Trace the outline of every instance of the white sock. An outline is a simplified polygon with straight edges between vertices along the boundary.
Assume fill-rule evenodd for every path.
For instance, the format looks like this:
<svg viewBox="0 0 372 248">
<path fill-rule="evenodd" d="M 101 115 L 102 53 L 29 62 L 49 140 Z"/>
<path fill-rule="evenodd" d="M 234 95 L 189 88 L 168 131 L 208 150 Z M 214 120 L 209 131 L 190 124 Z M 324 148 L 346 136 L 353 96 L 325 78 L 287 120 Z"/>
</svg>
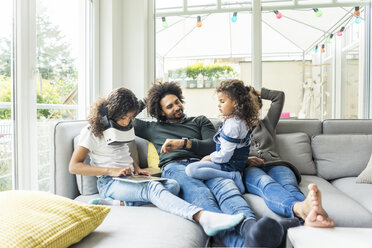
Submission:
<svg viewBox="0 0 372 248">
<path fill-rule="evenodd" d="M 117 206 L 121 206 L 121 201 L 119 200 L 115 200 L 108 198 L 105 199 L 99 198 L 95 199 L 94 199 L 89 202 L 90 204 L 99 205 L 108 205 Z"/>
<path fill-rule="evenodd" d="M 208 211 L 203 211 L 201 214 L 199 222 L 208 236 L 214 236 L 219 231 L 228 229 L 233 227 L 239 224 L 244 218 L 244 214 L 242 213 L 234 215 L 224 214 L 220 213 L 216 213 Z"/>
</svg>

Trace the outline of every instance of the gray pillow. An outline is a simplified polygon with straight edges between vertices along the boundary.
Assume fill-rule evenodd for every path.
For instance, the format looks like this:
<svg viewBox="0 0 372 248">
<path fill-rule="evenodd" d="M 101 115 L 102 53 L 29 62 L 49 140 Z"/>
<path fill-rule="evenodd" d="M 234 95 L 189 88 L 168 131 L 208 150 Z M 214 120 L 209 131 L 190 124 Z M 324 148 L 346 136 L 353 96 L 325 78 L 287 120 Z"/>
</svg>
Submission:
<svg viewBox="0 0 372 248">
<path fill-rule="evenodd" d="M 357 178 L 356 181 L 356 183 L 367 183 L 372 184 L 372 153 L 371 156 L 366 168 L 365 168 Z"/>
<path fill-rule="evenodd" d="M 370 158 L 372 150 L 372 135 L 344 134 L 346 135 L 317 135 L 312 138 L 312 147 L 314 160 L 318 171 L 318 175 L 325 179 L 330 180 L 345 177 L 357 177 L 364 169 Z"/>
<path fill-rule="evenodd" d="M 95 176 L 84 176 L 76 174 L 76 178 L 78 189 L 81 195 L 89 195 L 96 194 L 98 193 L 97 184 L 97 177 Z M 128 144 L 129 148 L 130 151 L 135 161 L 138 163 L 139 159 L 138 154 L 136 143 L 133 141 Z M 74 149 L 75 149 L 79 140 L 79 135 L 74 138 Z M 84 161 L 84 163 L 89 164 L 90 160 L 89 156 L 87 156 L 87 157 Z"/>
<path fill-rule="evenodd" d="M 287 161 L 294 165 L 298 169 L 301 174 L 310 175 L 316 175 L 316 168 L 313 160 L 312 159 L 312 153 L 309 136 L 305 133 L 299 132 L 297 133 L 280 134 L 276 135 L 276 148 L 282 160 Z"/>
</svg>

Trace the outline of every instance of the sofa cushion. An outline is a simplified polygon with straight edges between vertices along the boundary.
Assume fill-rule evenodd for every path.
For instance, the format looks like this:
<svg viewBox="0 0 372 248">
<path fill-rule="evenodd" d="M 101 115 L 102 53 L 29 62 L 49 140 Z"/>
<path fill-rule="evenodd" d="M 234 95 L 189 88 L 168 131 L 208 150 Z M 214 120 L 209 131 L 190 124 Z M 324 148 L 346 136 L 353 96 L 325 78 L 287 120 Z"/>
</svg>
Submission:
<svg viewBox="0 0 372 248">
<path fill-rule="evenodd" d="M 76 175 L 76 180 L 78 188 L 79 191 L 81 195 L 90 195 L 98 193 L 97 184 L 97 177 L 95 176 L 85 176 L 77 174 Z M 128 143 L 129 149 L 135 161 L 138 163 L 139 159 L 139 158 L 135 141 L 133 141 Z M 74 138 L 74 149 L 75 149 L 79 140 L 79 135 Z M 87 156 L 87 157 L 84 161 L 84 163 L 89 164 L 90 160 L 89 156 Z"/>
<path fill-rule="evenodd" d="M 372 184 L 362 184 L 356 183 L 355 177 L 348 177 L 346 178 L 337 179 L 333 181 L 332 182 L 332 186 L 333 185 L 341 191 L 359 203 L 363 206 L 371 213 L 372 213 Z"/>
<path fill-rule="evenodd" d="M 298 169 L 301 174 L 310 175 L 316 175 L 316 168 L 313 160 L 312 159 L 312 153 L 309 136 L 305 133 L 289 133 L 287 134 L 278 134 L 276 137 L 276 148 L 279 154 L 282 159 L 291 163 Z"/>
<path fill-rule="evenodd" d="M 200 226 L 196 223 L 168 213 L 157 208 L 152 205 L 147 205 L 139 207 L 127 207 L 113 206 L 110 212 L 102 224 L 93 232 L 73 247 L 86 247 L 104 248 L 117 246 L 120 247 L 178 247 L 205 247 L 208 238 L 205 234 Z"/>
<path fill-rule="evenodd" d="M 6 191 L 0 193 L 0 247 L 67 247 L 79 241 L 99 226 L 110 211 L 110 207 L 104 206 L 86 205 L 70 199 L 44 192 L 32 191 Z"/>
<path fill-rule="evenodd" d="M 366 167 L 357 178 L 356 181 L 356 183 L 367 183 L 372 184 L 372 153 L 369 161 Z"/>
<path fill-rule="evenodd" d="M 344 177 L 354 177 L 359 175 L 366 166 L 369 160 L 372 150 L 372 135 L 350 135 L 318 135 L 313 137 L 311 145 L 312 147 L 315 164 L 317 168 L 318 175 L 328 180 Z"/>
</svg>

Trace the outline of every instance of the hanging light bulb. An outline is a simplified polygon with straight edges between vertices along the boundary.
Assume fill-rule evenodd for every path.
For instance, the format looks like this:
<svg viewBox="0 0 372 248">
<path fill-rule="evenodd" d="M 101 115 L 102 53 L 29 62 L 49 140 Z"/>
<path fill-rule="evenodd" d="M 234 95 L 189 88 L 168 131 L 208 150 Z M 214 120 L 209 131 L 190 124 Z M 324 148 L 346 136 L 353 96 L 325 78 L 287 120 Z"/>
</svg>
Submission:
<svg viewBox="0 0 372 248">
<path fill-rule="evenodd" d="M 321 49 L 321 53 L 325 53 L 325 44 L 322 44 Z"/>
<path fill-rule="evenodd" d="M 282 17 L 281 11 L 280 13 L 278 10 L 274 10 L 275 15 L 276 13 L 276 18 L 279 19 L 283 18 Z"/>
<path fill-rule="evenodd" d="M 328 39 L 328 43 L 331 43 L 332 42 L 333 34 L 331 34 Z"/>
<path fill-rule="evenodd" d="M 199 16 L 197 16 L 197 22 L 196 27 L 200 28 L 202 26 L 201 17 Z"/>
<path fill-rule="evenodd" d="M 316 45 L 314 49 L 314 52 L 317 53 L 318 51 L 318 45 Z"/>
<path fill-rule="evenodd" d="M 361 19 L 358 15 L 355 19 L 355 23 L 358 24 L 362 23 L 361 22 Z"/>
<path fill-rule="evenodd" d="M 359 6 L 357 6 L 355 7 L 354 16 L 359 17 L 360 15 L 360 13 Z"/>
<path fill-rule="evenodd" d="M 166 22 L 166 18 L 164 17 L 162 17 L 162 26 L 163 28 L 167 28 L 168 27 L 168 23 Z"/>
<path fill-rule="evenodd" d="M 313 8 L 313 10 L 315 13 L 317 17 L 321 17 L 322 16 L 322 12 L 318 9 L 317 8 Z"/>
<path fill-rule="evenodd" d="M 235 23 L 237 20 L 237 12 L 234 12 L 232 17 L 231 20 L 231 21 Z"/>
<path fill-rule="evenodd" d="M 342 27 L 337 33 L 338 36 L 342 36 L 343 34 L 344 29 L 345 31 L 345 27 Z"/>
</svg>

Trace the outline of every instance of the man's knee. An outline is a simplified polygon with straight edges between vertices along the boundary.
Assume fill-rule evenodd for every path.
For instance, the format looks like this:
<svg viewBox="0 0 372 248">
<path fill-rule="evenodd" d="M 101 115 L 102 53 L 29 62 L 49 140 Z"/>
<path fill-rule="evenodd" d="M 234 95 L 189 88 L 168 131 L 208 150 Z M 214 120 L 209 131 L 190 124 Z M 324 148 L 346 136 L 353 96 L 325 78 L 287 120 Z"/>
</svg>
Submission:
<svg viewBox="0 0 372 248">
<path fill-rule="evenodd" d="M 176 195 L 178 195 L 180 191 L 180 187 L 179 183 L 175 180 L 171 179 L 167 179 L 167 181 L 163 184 L 165 188 L 173 194 Z"/>
</svg>

